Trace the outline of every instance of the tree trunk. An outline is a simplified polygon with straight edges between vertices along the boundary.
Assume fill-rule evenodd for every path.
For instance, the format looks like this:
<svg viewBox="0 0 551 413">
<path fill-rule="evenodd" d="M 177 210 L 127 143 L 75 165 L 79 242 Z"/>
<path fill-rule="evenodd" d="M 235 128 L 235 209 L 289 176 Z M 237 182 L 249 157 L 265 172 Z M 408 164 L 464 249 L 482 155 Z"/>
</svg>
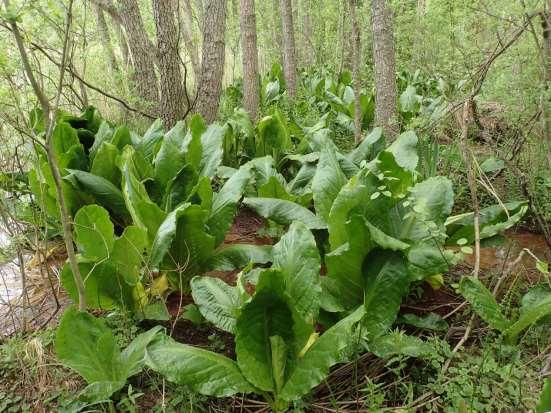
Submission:
<svg viewBox="0 0 551 413">
<path fill-rule="evenodd" d="M 200 65 L 198 51 L 197 42 L 194 42 L 193 33 L 193 11 L 190 0 L 184 0 L 182 14 L 184 17 L 183 21 L 180 25 L 185 47 L 190 57 L 193 74 L 195 82 L 196 83 L 198 78 L 200 74 Z"/>
<path fill-rule="evenodd" d="M 294 32 L 292 9 L 292 0 L 280 0 L 280 10 L 282 19 L 283 43 L 284 74 L 286 83 L 287 94 L 292 98 L 296 95 L 296 56 Z"/>
<path fill-rule="evenodd" d="M 394 46 L 392 12 L 387 0 L 372 0 L 373 56 L 375 76 L 376 102 L 376 123 L 383 127 L 386 136 L 389 140 L 393 140 L 399 132 L 399 128 L 397 114 L 397 99 L 395 65 L 395 53 Z"/>
<path fill-rule="evenodd" d="M 303 64 L 308 67 L 314 63 L 314 57 L 312 39 L 312 26 L 311 11 L 312 5 L 311 0 L 303 0 L 302 3 L 303 8 L 302 13 L 302 40 Z"/>
<path fill-rule="evenodd" d="M 339 65 L 339 69 L 338 73 L 339 77 L 345 69 L 346 65 L 346 57 L 348 49 L 346 46 L 346 42 L 348 38 L 346 31 L 346 3 L 342 3 L 342 11 L 339 6 L 339 9 L 341 13 L 339 21 L 339 25 L 338 34 L 340 38 L 340 47 L 336 48 L 341 52 L 340 56 Z"/>
<path fill-rule="evenodd" d="M 123 26 L 118 22 L 113 19 L 113 21 L 116 26 L 116 31 L 120 49 L 123 60 L 123 64 L 127 70 L 131 62 L 130 61 L 129 51 L 128 44 L 124 30 Z"/>
<path fill-rule="evenodd" d="M 541 16 L 541 21 L 543 40 L 542 50 L 543 62 L 543 88 L 541 96 L 542 122 L 543 136 L 548 146 L 548 158 L 551 162 L 551 111 L 549 108 L 549 91 L 551 87 L 551 0 L 547 0 L 545 4 L 544 10 Z"/>
<path fill-rule="evenodd" d="M 277 52 L 277 57 L 282 64 L 283 62 L 283 52 L 282 54 L 283 46 L 283 42 L 281 32 L 282 28 L 281 27 L 281 22 L 279 8 L 279 0 L 272 0 L 272 35 L 276 46 Z"/>
<path fill-rule="evenodd" d="M 357 17 L 357 0 L 350 0 L 350 9 L 352 25 L 352 39 L 353 57 L 352 61 L 353 71 L 353 83 L 355 102 L 354 122 L 355 126 L 355 143 L 358 144 L 361 140 L 362 130 L 360 97 L 361 89 L 360 66 L 361 68 L 361 42 L 359 25 Z"/>
<path fill-rule="evenodd" d="M 111 72 L 114 74 L 118 71 L 118 65 L 117 61 L 111 41 L 109 30 L 108 26 L 106 22 L 103 9 L 99 6 L 95 4 L 94 7 L 96 15 L 98 35 L 99 33 L 101 40 L 103 44 Z"/>
<path fill-rule="evenodd" d="M 134 68 L 133 78 L 139 95 L 145 102 L 149 106 L 157 107 L 158 99 L 158 89 L 157 80 L 154 63 L 156 59 L 149 40 L 145 31 L 137 0 L 119 0 L 120 8 L 120 14 L 128 39 L 128 43 L 132 57 Z"/>
<path fill-rule="evenodd" d="M 258 114 L 259 102 L 258 56 L 257 43 L 257 35 L 255 9 L 255 0 L 241 0 L 241 17 L 240 15 L 243 66 L 243 100 L 245 109 L 249 114 L 252 120 L 256 120 Z"/>
<path fill-rule="evenodd" d="M 176 11 L 174 5 L 173 0 L 153 0 L 152 4 L 153 10 L 153 15 L 156 27 L 159 63 L 160 83 L 160 114 L 166 129 L 170 129 L 179 120 L 181 120 L 185 111 L 184 96 L 178 51 L 178 34 L 175 23 L 176 17 Z"/>
<path fill-rule="evenodd" d="M 197 110 L 204 118 L 207 123 L 213 122 L 217 116 L 224 72 L 225 56 L 225 41 L 226 11 L 227 7 L 226 0 L 205 0 L 204 6 L 205 8 L 203 26 L 203 48 L 202 55 L 201 74 L 198 86 L 198 91 Z"/>
</svg>

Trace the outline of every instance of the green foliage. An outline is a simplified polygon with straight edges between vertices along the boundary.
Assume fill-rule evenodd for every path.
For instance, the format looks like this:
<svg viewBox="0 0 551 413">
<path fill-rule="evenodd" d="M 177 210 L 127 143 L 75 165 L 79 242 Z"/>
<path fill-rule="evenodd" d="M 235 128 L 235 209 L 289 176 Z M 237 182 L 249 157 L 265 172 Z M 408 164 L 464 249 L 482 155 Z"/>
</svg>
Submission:
<svg viewBox="0 0 551 413">
<path fill-rule="evenodd" d="M 260 272 L 254 295 L 250 297 L 242 286 L 241 274 L 236 287 L 231 287 L 218 280 L 207 277 L 194 278 L 192 282 L 193 295 L 202 314 L 218 326 L 236 335 L 237 364 L 224 357 L 169 341 L 159 342 L 153 351 L 159 354 L 158 358 L 152 357 L 151 367 L 177 383 L 184 383 L 207 395 L 229 395 L 238 392 L 269 392 L 272 396 L 265 396 L 276 411 L 284 411 L 289 402 L 299 398 L 324 379 L 332 365 L 343 360 L 344 350 L 351 345 L 352 329 L 361 319 L 365 310 L 362 306 L 333 326 L 318 338 L 318 334 L 313 332 L 313 326 L 317 317 L 319 296 L 321 289 L 319 271 L 319 255 L 313 236 L 304 224 L 296 222 L 274 247 L 272 268 Z M 202 368 L 212 369 L 217 374 L 201 376 L 191 372 L 207 360 Z M 218 371 L 221 377 L 232 376 L 236 380 L 223 382 L 218 378 Z M 170 357 L 159 356 L 169 353 Z"/>
<path fill-rule="evenodd" d="M 538 291 L 537 295 L 529 291 L 524 298 L 519 317 L 515 320 L 509 320 L 505 318 L 492 294 L 487 289 L 477 278 L 469 277 L 463 277 L 460 284 L 460 291 L 473 307 L 476 313 L 483 319 L 493 328 L 503 333 L 506 339 L 511 342 L 515 342 L 519 334 L 525 329 L 529 327 L 541 319 L 551 314 L 551 291 Z"/>
<path fill-rule="evenodd" d="M 167 290 L 191 290 L 196 307 L 187 308 L 185 317 L 198 321 L 203 318 L 220 329 L 235 335 L 237 360 L 177 342 L 154 331 L 144 345 L 147 365 L 171 381 L 207 396 L 223 397 L 239 393 L 256 393 L 265 398 L 275 411 L 283 411 L 326 378 L 332 365 L 346 361 L 359 342 L 382 358 L 431 356 L 431 344 L 392 330 L 400 308 L 412 285 L 444 273 L 462 257 L 448 246 L 464 245 L 474 241 L 472 214 L 450 217 L 455 199 L 450 179 L 432 174 L 425 178 L 419 171 L 418 138 L 412 130 L 404 132 L 386 148 L 381 128 L 372 130 L 358 147 L 344 153 L 336 147 L 326 117 L 313 127 L 302 127 L 275 108 L 255 126 L 239 110 L 223 125 L 207 125 L 197 116 L 165 133 L 157 122 L 141 137 L 124 126 L 117 127 L 98 120 L 88 134 L 73 132 L 68 123 L 58 132 L 67 138 L 70 148 L 89 148 L 80 162 L 80 151 L 66 158 L 65 181 L 82 206 L 75 212 L 74 227 L 79 263 L 90 308 L 128 310 L 139 318 L 166 320 L 170 317 L 162 299 Z M 90 376 L 75 353 L 77 343 L 61 342 L 59 351 L 63 362 L 83 375 L 91 385 L 83 397 L 97 401 L 121 389 L 128 377 L 141 369 L 144 358 L 122 365 L 126 352 L 121 352 L 111 332 L 95 318 L 71 310 L 64 318 L 59 336 L 89 324 L 85 358 L 101 348 L 101 358 L 86 361 L 99 376 Z M 548 299 L 527 299 L 518 320 L 513 323 L 500 314 L 498 305 L 477 283 L 463 280 L 461 290 L 483 316 L 513 340 L 527 325 L 548 314 Z M 274 246 L 222 244 L 241 204 L 265 218 L 281 237 Z M 518 222 L 527 209 L 521 202 L 481 210 L 481 236 L 490 237 Z M 314 88 L 327 102 L 326 108 L 342 123 L 351 109 L 350 82 L 345 74 L 336 84 L 326 79 Z M 447 328 L 446 322 L 432 314 L 423 318 L 409 314 L 397 321 L 437 332 Z M 240 271 L 235 286 L 201 274 L 209 270 Z M 72 298 L 77 296 L 70 268 L 66 263 L 60 279 Z M 55 206 L 46 186 L 35 185 L 43 199 Z M 409 112 L 419 110 L 410 96 L 402 99 Z M 93 138 L 84 145 L 75 139 L 92 134 Z M 104 356 L 114 361 L 106 372 Z M 327 329 L 321 334 L 314 330 L 319 323 Z M 327 274 L 320 278 L 323 263 Z"/>
<path fill-rule="evenodd" d="M 113 334 L 103 321 L 70 307 L 64 314 L 57 331 L 55 345 L 58 358 L 63 364 L 78 372 L 86 381 L 88 385 L 79 396 L 85 401 L 92 403 L 108 399 L 115 392 L 121 389 L 129 377 L 140 372 L 144 365 L 147 345 L 154 340 L 162 328 L 156 327 L 138 336 L 121 352 Z"/>
<path fill-rule="evenodd" d="M 538 405 L 536 409 L 536 413 L 545 413 L 549 411 L 551 411 L 551 379 L 547 379 L 545 382 L 544 386 L 541 393 L 540 398 Z"/>
</svg>

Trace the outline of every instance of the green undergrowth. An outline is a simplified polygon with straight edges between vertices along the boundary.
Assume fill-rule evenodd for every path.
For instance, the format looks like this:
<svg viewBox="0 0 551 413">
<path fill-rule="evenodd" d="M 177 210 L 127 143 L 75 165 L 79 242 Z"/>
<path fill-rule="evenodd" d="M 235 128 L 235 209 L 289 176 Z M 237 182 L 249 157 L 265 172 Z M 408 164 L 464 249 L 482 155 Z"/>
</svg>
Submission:
<svg viewBox="0 0 551 413">
<path fill-rule="evenodd" d="M 505 346 L 495 334 L 475 336 L 464 350 L 453 357 L 453 362 L 444 376 L 440 374 L 443 364 L 451 355 L 450 345 L 443 334 L 431 334 L 430 342 L 434 351 L 420 359 L 403 356 L 390 357 L 378 373 L 384 373 L 383 378 L 348 377 L 349 385 L 358 387 L 363 409 L 370 412 L 384 411 L 388 408 L 402 407 L 403 412 L 425 411 L 430 412 L 464 412 L 527 411 L 535 406 L 541 386 L 541 352 L 551 343 L 545 332 L 549 325 L 533 327 L 517 346 Z M 50 329 L 24 336 L 14 337 L 0 344 L 0 412 L 35 411 L 42 408 L 51 411 L 74 411 L 76 396 L 86 385 L 78 376 L 60 365 L 56 359 L 53 344 L 55 331 Z M 178 412 L 239 411 L 241 396 L 225 399 L 212 399 L 196 393 L 185 386 L 172 384 L 150 370 L 146 370 L 130 380 L 128 384 L 114 395 L 110 402 L 96 405 L 93 411 L 108 412 Z M 119 315 L 110 314 L 104 318 L 115 332 L 115 336 L 121 345 L 126 345 L 130 338 L 127 328 L 132 328 L 131 337 L 143 332 L 141 327 L 130 324 Z M 308 398 L 292 407 L 290 411 L 301 412 L 317 411 L 310 405 L 317 402 Z M 328 385 L 344 379 L 328 376 Z M 354 404 L 357 394 L 351 393 L 348 401 Z"/>
</svg>

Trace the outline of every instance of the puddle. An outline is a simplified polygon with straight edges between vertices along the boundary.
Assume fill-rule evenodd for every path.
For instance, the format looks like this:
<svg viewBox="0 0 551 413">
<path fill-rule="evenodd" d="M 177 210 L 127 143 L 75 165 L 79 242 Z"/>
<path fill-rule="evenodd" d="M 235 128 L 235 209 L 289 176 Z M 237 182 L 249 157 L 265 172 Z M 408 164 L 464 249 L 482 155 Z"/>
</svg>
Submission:
<svg viewBox="0 0 551 413">
<path fill-rule="evenodd" d="M 0 264 L 0 306 L 4 305 L 20 296 L 22 292 L 20 276 L 17 257 L 13 259 Z M 9 246 L 9 236 L 0 229 L 0 249 L 3 249 Z"/>
<path fill-rule="evenodd" d="M 500 269 L 504 264 L 505 259 L 509 263 L 516 259 L 524 248 L 528 249 L 540 260 L 551 263 L 551 251 L 545 241 L 543 235 L 525 231 L 506 231 L 504 235 L 505 241 L 503 244 L 495 247 L 485 247 L 481 248 L 480 261 L 480 270 Z M 528 270 L 536 270 L 536 261 L 530 254 L 525 253 L 519 265 L 521 265 Z M 472 266 L 474 263 L 474 254 L 466 257 L 466 262 Z"/>
</svg>

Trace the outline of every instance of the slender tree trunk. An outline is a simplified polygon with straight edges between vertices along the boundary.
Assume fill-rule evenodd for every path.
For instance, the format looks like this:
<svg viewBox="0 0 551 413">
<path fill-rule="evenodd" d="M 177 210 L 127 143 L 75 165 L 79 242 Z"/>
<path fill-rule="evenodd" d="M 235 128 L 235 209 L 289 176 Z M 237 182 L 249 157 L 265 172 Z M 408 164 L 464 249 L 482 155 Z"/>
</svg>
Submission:
<svg viewBox="0 0 551 413">
<path fill-rule="evenodd" d="M 120 50 L 122 56 L 124 68 L 127 69 L 130 65 L 130 58 L 128 45 L 126 35 L 125 35 L 123 26 L 120 23 L 113 19 L 113 24 L 114 22 L 118 41 Z"/>
<path fill-rule="evenodd" d="M 193 73 L 193 77 L 196 83 L 198 78 L 200 74 L 200 65 L 198 51 L 197 42 L 194 41 L 193 34 L 193 11 L 190 0 L 185 0 L 183 4 L 183 9 L 181 14 L 184 16 L 184 21 L 180 24 L 182 36 L 184 43 L 186 49 L 189 54 Z"/>
<path fill-rule="evenodd" d="M 274 39 L 277 51 L 277 57 L 282 64 L 283 62 L 283 43 L 281 31 L 282 31 L 280 15 L 279 9 L 279 0 L 272 0 L 272 34 L 273 39 Z"/>
<path fill-rule="evenodd" d="M 118 73 L 118 65 L 117 61 L 111 41 L 109 30 L 107 23 L 105 19 L 104 12 L 102 8 L 96 4 L 94 4 L 94 7 L 96 15 L 97 26 L 98 32 L 102 41 L 110 68 L 113 74 Z"/>
<path fill-rule="evenodd" d="M 205 0 L 204 7 L 205 5 L 203 27 L 203 46 L 201 70 L 201 74 L 198 87 L 199 93 L 198 92 L 197 110 L 204 118 L 207 123 L 213 122 L 217 116 L 224 72 L 225 56 L 225 36 L 227 4 L 226 0 Z"/>
<path fill-rule="evenodd" d="M 152 45 L 147 36 L 140 12 L 137 0 L 119 0 L 120 8 L 120 15 L 127 35 L 129 48 L 132 56 L 134 69 L 133 78 L 139 95 L 145 102 L 149 106 L 157 107 L 158 101 L 158 88 L 154 62 L 156 58 Z"/>
<path fill-rule="evenodd" d="M 302 34 L 303 44 L 302 46 L 304 59 L 303 60 L 304 65 L 311 66 L 314 62 L 314 57 L 312 39 L 312 26 L 311 11 L 312 5 L 311 0 L 303 0 L 303 10 L 302 15 L 303 27 Z"/>
<path fill-rule="evenodd" d="M 391 140 L 395 138 L 399 131 L 397 112 L 397 99 L 395 65 L 395 57 L 392 14 L 388 0 L 372 0 L 373 56 L 375 76 L 376 102 L 376 123 L 383 127 L 387 138 Z"/>
<path fill-rule="evenodd" d="M 292 8 L 292 0 L 280 0 L 280 10 L 282 19 L 283 43 L 284 72 L 287 92 L 292 99 L 296 93 L 296 55 Z"/>
<path fill-rule="evenodd" d="M 345 25 L 346 27 L 346 3 L 342 2 L 342 8 L 341 13 L 339 21 L 339 28 L 338 32 L 340 39 L 340 47 L 338 48 L 341 52 L 339 64 L 339 78 L 346 66 L 346 53 L 348 49 L 345 47 L 347 39 L 347 35 Z"/>
<path fill-rule="evenodd" d="M 175 23 L 176 13 L 173 0 L 153 0 L 152 4 L 153 8 L 153 13 L 157 34 L 160 80 L 160 103 L 161 115 L 164 125 L 167 130 L 173 126 L 177 121 L 182 119 L 185 109 L 184 98 L 185 98 L 182 81 L 178 51 L 178 34 Z"/>
<path fill-rule="evenodd" d="M 543 40 L 542 44 L 543 68 L 543 81 L 544 81 L 541 99 L 542 119 L 543 136 L 548 146 L 548 158 L 551 162 L 551 113 L 549 99 L 551 84 L 551 0 L 546 0 L 545 4 L 544 11 L 541 15 L 541 21 Z"/>
<path fill-rule="evenodd" d="M 256 120 L 258 114 L 259 102 L 258 56 L 257 43 L 257 34 L 255 10 L 255 0 L 241 0 L 241 17 L 240 17 L 242 45 L 243 71 L 244 106 L 252 119 Z"/>
<path fill-rule="evenodd" d="M 355 126 L 355 143 L 358 144 L 361 140 L 362 130 L 360 97 L 361 89 L 361 77 L 360 73 L 361 59 L 361 42 L 359 25 L 357 17 L 357 0 L 350 0 L 350 9 L 352 25 L 352 40 L 353 56 L 352 63 L 353 69 L 353 83 L 355 102 L 354 122 Z"/>
</svg>

